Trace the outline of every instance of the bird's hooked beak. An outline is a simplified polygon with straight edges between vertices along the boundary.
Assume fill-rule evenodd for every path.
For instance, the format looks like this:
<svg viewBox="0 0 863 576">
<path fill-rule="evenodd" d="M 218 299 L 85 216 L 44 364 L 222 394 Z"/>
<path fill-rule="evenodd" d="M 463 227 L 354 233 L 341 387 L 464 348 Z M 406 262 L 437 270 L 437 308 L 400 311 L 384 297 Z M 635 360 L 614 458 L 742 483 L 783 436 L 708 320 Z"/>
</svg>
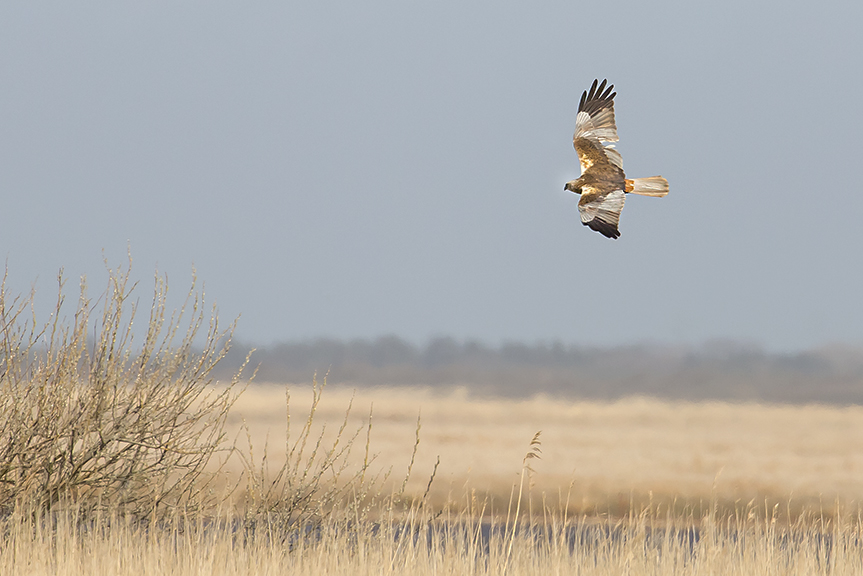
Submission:
<svg viewBox="0 0 863 576">
<path fill-rule="evenodd" d="M 577 194 L 581 194 L 582 191 L 581 188 L 574 188 L 572 182 L 567 182 L 564 187 L 564 191 L 569 191 Z"/>
</svg>

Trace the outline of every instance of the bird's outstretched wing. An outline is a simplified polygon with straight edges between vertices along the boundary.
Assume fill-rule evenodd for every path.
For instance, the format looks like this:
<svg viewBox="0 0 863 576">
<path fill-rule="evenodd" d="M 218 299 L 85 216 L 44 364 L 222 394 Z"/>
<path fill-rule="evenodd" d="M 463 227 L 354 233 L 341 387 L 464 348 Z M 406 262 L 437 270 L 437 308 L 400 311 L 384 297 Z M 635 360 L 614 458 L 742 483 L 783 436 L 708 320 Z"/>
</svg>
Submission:
<svg viewBox="0 0 863 576">
<path fill-rule="evenodd" d="M 615 123 L 613 98 L 617 94 L 613 91 L 613 85 L 606 87 L 607 79 L 599 83 L 595 79 L 589 91 L 584 91 L 580 100 L 573 140 L 573 144 L 580 160 L 582 173 L 595 164 L 609 162 L 622 169 L 622 159 L 618 151 L 614 149 L 613 145 L 603 145 L 602 142 L 618 142 L 618 136 Z"/>
<path fill-rule="evenodd" d="M 578 206 L 582 223 L 607 237 L 615 239 L 621 236 L 618 227 L 620 214 L 624 206 L 625 196 L 624 192 L 620 190 L 604 193 L 594 187 L 584 187 Z"/>
</svg>

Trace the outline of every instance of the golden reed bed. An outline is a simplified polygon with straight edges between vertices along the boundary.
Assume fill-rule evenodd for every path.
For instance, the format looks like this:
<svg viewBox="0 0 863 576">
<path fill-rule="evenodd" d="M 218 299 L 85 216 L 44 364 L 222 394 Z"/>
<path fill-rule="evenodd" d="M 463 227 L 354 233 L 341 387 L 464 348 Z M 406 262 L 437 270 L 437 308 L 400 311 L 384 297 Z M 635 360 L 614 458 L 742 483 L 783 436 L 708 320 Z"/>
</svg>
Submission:
<svg viewBox="0 0 863 576">
<path fill-rule="evenodd" d="M 48 515 L 19 514 L 0 520 L 0 574 L 70 576 L 190 574 L 227 575 L 265 574 L 332 575 L 498 575 L 559 574 L 657 576 L 749 574 L 857 576 L 863 572 L 863 540 L 858 505 L 862 467 L 863 409 L 816 406 L 770 406 L 718 403 L 695 404 L 637 399 L 608 403 L 537 399 L 471 398 L 459 389 L 442 393 L 409 388 L 362 389 L 328 386 L 314 418 L 314 428 L 326 425 L 328 439 L 334 439 L 352 397 L 353 407 L 348 429 L 360 430 L 353 455 L 359 466 L 364 454 L 369 408 L 374 405 L 370 444 L 378 469 L 392 467 L 392 490 L 399 491 L 415 442 L 417 413 L 422 412 L 420 443 L 406 492 L 418 496 L 424 492 L 438 455 L 441 459 L 428 501 L 401 513 L 390 507 L 372 521 L 354 521 L 352 515 L 332 515 L 313 531 L 290 530 L 265 515 L 244 523 L 229 506 L 217 517 L 180 513 L 154 525 L 110 513 L 80 522 L 73 512 Z M 250 439 L 258 462 L 268 441 L 270 469 L 278 469 L 285 440 L 285 386 L 256 384 L 245 391 L 233 408 L 229 423 L 241 446 Z M 541 429 L 542 459 L 529 461 L 534 470 L 529 497 L 523 498 L 517 531 L 507 508 L 513 487 L 518 486 L 529 441 Z M 291 386 L 292 440 L 307 419 L 311 392 L 308 386 Z M 556 500 L 558 494 L 570 495 L 570 507 L 564 512 Z"/>
<path fill-rule="evenodd" d="M 693 507 L 712 502 L 764 505 L 780 503 L 783 508 L 833 509 L 838 502 L 844 509 L 856 508 L 863 491 L 863 407 L 738 404 L 718 402 L 694 403 L 631 398 L 613 402 L 578 401 L 544 397 L 530 399 L 476 398 L 459 389 L 436 391 L 414 388 L 362 388 L 328 385 L 315 420 L 334 431 L 343 421 L 347 405 L 353 400 L 349 429 L 364 426 L 372 409 L 371 447 L 379 466 L 393 468 L 392 482 L 401 484 L 415 441 L 417 417 L 421 416 L 420 442 L 407 492 L 422 495 L 439 455 L 440 462 L 430 493 L 432 503 L 462 498 L 467 488 L 505 504 L 518 480 L 532 435 L 541 430 L 542 459 L 533 462 L 532 499 L 544 496 L 556 505 L 559 494 L 568 499 L 573 512 L 625 514 L 631 505 L 649 500 Z M 237 434 L 242 418 L 248 424 L 253 443 L 260 451 L 269 433 L 270 463 L 279 465 L 285 430 L 285 385 L 254 384 L 246 390 L 234 407 L 228 426 Z M 310 386 L 293 385 L 290 390 L 294 426 L 304 417 L 311 399 Z"/>
</svg>

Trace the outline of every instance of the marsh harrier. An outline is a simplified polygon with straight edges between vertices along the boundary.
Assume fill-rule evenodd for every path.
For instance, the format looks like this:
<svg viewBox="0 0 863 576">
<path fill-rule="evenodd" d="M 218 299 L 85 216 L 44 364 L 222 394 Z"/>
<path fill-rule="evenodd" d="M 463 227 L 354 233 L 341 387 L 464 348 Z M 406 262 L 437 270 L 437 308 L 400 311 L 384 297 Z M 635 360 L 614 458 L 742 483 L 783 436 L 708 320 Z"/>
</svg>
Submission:
<svg viewBox="0 0 863 576">
<path fill-rule="evenodd" d="M 584 91 L 580 100 L 573 139 L 573 144 L 580 160 L 582 175 L 577 179 L 566 183 L 564 189 L 581 195 L 578 205 L 582 223 L 607 237 L 615 239 L 621 236 L 618 227 L 620 214 L 624 205 L 625 194 L 629 193 L 646 196 L 664 197 L 668 194 L 668 181 L 660 176 L 631 179 L 626 179 L 622 166 L 622 157 L 612 144 L 603 144 L 603 142 L 618 142 L 618 137 L 615 122 L 613 85 L 606 87 L 607 80 L 595 80 L 589 91 Z"/>
</svg>

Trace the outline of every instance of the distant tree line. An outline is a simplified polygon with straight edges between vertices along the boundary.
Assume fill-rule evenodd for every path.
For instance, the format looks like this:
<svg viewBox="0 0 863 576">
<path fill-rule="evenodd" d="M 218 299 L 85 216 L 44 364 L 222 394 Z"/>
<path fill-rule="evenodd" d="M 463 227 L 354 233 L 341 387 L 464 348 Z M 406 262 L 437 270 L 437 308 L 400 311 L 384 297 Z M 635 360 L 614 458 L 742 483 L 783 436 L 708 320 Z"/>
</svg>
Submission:
<svg viewBox="0 0 863 576">
<path fill-rule="evenodd" d="M 258 347 L 252 357 L 252 365 L 258 367 L 257 382 L 309 383 L 316 372 L 319 378 L 328 373 L 328 382 L 364 386 L 405 385 L 439 387 L 463 386 L 475 393 L 525 397 L 540 393 L 594 399 L 612 399 L 635 395 L 691 400 L 706 399 L 802 403 L 863 404 L 863 350 L 828 348 L 793 354 L 768 353 L 755 347 L 719 341 L 694 348 L 641 345 L 602 348 L 568 345 L 559 342 L 528 344 L 512 342 L 494 348 L 473 340 L 460 342 L 452 338 L 436 338 L 421 347 L 394 336 L 372 339 L 342 340 L 322 339 Z M 237 342 L 216 375 L 223 378 L 242 361 L 251 346 Z"/>
</svg>

